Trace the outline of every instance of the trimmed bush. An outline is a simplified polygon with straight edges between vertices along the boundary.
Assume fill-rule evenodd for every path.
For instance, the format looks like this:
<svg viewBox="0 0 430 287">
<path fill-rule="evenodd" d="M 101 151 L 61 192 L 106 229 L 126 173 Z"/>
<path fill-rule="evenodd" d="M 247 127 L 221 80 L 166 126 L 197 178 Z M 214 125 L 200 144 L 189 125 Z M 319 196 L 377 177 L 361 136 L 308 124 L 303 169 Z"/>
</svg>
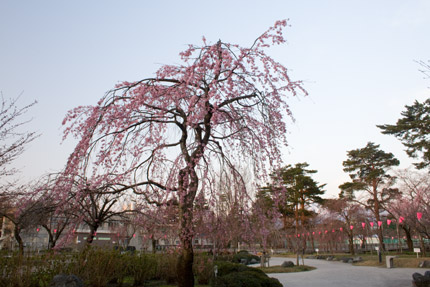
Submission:
<svg viewBox="0 0 430 287">
<path fill-rule="evenodd" d="M 215 262 L 218 267 L 218 276 L 216 280 L 212 280 L 211 286 L 226 287 L 283 287 L 277 279 L 268 277 L 264 272 L 258 269 L 246 266 L 242 264 L 233 263 L 227 262 Z"/>
<path fill-rule="evenodd" d="M 218 268 L 218 277 L 221 277 L 234 272 L 241 272 L 246 271 L 246 270 L 251 267 L 248 267 L 241 264 L 234 263 L 226 261 L 216 261 L 215 264 Z"/>
<path fill-rule="evenodd" d="M 218 278 L 217 279 L 212 286 L 225 287 L 282 287 L 282 285 L 278 280 L 274 278 L 270 278 L 263 273 L 264 275 L 260 274 L 256 272 L 248 271 L 242 272 L 234 272 Z"/>
<path fill-rule="evenodd" d="M 238 253 L 234 255 L 233 254 L 232 262 L 238 263 L 242 263 L 242 262 L 247 265 L 250 264 L 252 259 L 254 259 L 258 264 L 260 261 L 260 257 L 252 254 L 249 254 L 247 251 L 243 250 Z"/>
</svg>

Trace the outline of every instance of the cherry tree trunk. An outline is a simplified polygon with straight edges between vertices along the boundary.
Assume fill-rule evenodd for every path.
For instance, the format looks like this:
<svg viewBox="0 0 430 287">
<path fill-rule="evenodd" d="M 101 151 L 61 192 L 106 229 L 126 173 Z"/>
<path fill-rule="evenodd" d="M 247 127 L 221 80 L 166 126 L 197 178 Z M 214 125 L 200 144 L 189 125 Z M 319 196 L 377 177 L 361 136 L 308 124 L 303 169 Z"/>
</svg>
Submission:
<svg viewBox="0 0 430 287">
<path fill-rule="evenodd" d="M 362 249 L 366 249 L 367 248 L 366 245 L 366 240 L 367 238 L 364 234 L 361 240 L 360 248 Z"/>
<path fill-rule="evenodd" d="M 315 249 L 315 246 L 314 237 L 312 236 L 310 237 L 311 243 L 311 247 L 314 253 Z"/>
<path fill-rule="evenodd" d="M 427 257 L 426 249 L 425 246 L 423 238 L 421 234 L 419 234 L 419 238 L 420 246 L 422 254 L 423 257 Z"/>
<path fill-rule="evenodd" d="M 181 250 L 177 262 L 176 271 L 177 269 L 178 287 L 190 287 L 194 286 L 193 262 L 194 256 L 192 242 L 193 238 L 192 231 L 192 208 L 190 211 L 190 205 L 185 204 L 180 207 L 180 225 L 181 229 L 180 232 Z"/>
<path fill-rule="evenodd" d="M 178 287 L 190 287 L 194 286 L 193 262 L 194 256 L 192 242 L 194 234 L 193 231 L 193 222 L 194 202 L 198 187 L 199 180 L 195 171 L 193 168 L 185 168 L 179 172 L 179 192 L 180 196 L 179 209 L 179 227 L 180 225 L 179 236 L 182 246 L 177 262 L 177 268 Z"/>
<path fill-rule="evenodd" d="M 194 286 L 194 279 L 193 268 L 192 270 L 194 255 L 192 245 L 192 239 L 187 240 L 182 240 L 181 242 L 183 247 L 179 256 L 177 263 L 177 267 L 178 285 L 180 287 L 190 287 Z"/>
<path fill-rule="evenodd" d="M 152 249 L 152 253 L 155 254 L 156 252 L 156 246 L 157 240 L 153 237 L 152 236 L 151 243 Z"/>
<path fill-rule="evenodd" d="M 349 251 L 351 255 L 355 255 L 354 245 L 353 238 L 354 240 L 352 232 L 348 237 L 349 247 Z"/>
<path fill-rule="evenodd" d="M 408 248 L 409 251 L 413 251 L 413 243 L 411 234 L 410 229 L 411 228 L 409 228 L 404 225 L 402 225 L 402 229 L 404 230 L 406 236 L 406 240 Z"/>
<path fill-rule="evenodd" d="M 86 244 L 88 245 L 91 245 L 95 236 L 96 231 L 97 233 L 98 226 L 90 226 L 90 234 L 89 232 L 88 236 L 86 240 Z"/>
<path fill-rule="evenodd" d="M 19 250 L 19 255 L 22 256 L 24 255 L 24 244 L 22 239 L 20 235 L 20 232 L 18 228 L 15 228 L 14 236 L 18 244 Z"/>
<path fill-rule="evenodd" d="M 383 235 L 382 226 L 378 228 L 378 233 L 377 233 L 379 241 L 380 241 L 380 245 L 382 249 L 381 251 L 385 251 L 386 250 L 385 245 L 383 239 Z"/>
<path fill-rule="evenodd" d="M 50 230 L 48 232 L 48 249 L 50 250 L 54 248 L 55 247 L 55 243 L 54 238 Z"/>
</svg>

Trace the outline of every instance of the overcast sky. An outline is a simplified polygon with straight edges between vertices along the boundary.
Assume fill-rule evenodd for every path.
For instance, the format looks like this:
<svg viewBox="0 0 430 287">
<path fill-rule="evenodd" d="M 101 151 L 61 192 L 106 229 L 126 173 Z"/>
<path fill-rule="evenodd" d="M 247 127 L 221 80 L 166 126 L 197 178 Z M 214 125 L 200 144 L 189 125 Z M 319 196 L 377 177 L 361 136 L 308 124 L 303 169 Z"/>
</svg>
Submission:
<svg viewBox="0 0 430 287">
<path fill-rule="evenodd" d="M 287 165 L 306 161 L 319 172 L 315 177 L 318 182 L 327 184 L 327 195 L 337 195 L 339 185 L 349 179 L 341 168 L 348 150 L 364 147 L 369 140 L 379 144 L 383 150 L 394 153 L 401 162 L 401 168 L 408 168 L 412 161 L 407 157 L 400 142 L 392 136 L 382 135 L 375 125 L 395 123 L 405 106 L 430 97 L 430 79 L 424 79 L 415 60 L 430 60 L 430 0 L 334 1 L 314 0 L 248 1 L 80 1 L 37 1 L 1 0 L 0 5 L 0 90 L 5 98 L 12 98 L 22 94 L 19 102 L 22 106 L 37 99 L 38 103 L 27 115 L 34 119 L 26 127 L 42 134 L 14 164 L 22 170 L 20 177 L 24 180 L 34 179 L 45 173 L 61 170 L 73 147 L 73 139 L 62 143 L 62 120 L 67 111 L 77 106 L 94 104 L 119 81 L 134 81 L 150 76 L 163 64 L 179 63 L 178 53 L 186 48 L 188 44 L 200 44 L 203 35 L 211 42 L 221 40 L 247 46 L 277 20 L 288 18 L 290 26 L 286 32 L 287 44 L 269 50 L 269 54 L 290 69 L 293 80 L 303 80 L 310 96 L 303 98 L 290 98 L 289 101 L 296 123 L 289 123 L 289 147 L 284 150 L 283 157 Z"/>
</svg>

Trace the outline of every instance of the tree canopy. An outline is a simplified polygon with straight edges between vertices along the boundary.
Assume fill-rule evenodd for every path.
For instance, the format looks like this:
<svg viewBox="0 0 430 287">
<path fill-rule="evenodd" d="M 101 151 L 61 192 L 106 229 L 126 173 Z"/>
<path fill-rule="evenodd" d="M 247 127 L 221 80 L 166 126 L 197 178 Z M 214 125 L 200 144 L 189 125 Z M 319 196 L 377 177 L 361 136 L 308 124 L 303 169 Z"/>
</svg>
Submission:
<svg viewBox="0 0 430 287">
<path fill-rule="evenodd" d="M 309 169 L 309 163 L 298 163 L 294 165 L 288 165 L 278 169 L 270 175 L 271 176 L 273 183 L 265 187 L 260 188 L 257 194 L 257 198 L 263 201 L 267 207 L 273 206 L 273 208 L 277 208 L 284 218 L 284 227 L 286 227 L 286 217 L 294 217 L 298 227 L 300 218 L 303 222 L 304 219 L 313 213 L 308 209 L 311 204 L 316 203 L 322 203 L 323 200 L 321 196 L 325 193 L 324 186 L 315 181 L 311 176 L 318 171 Z"/>
<path fill-rule="evenodd" d="M 265 48 L 286 42 L 281 33 L 287 21 L 277 21 L 274 26 L 257 38 L 250 48 L 243 48 L 238 45 L 221 42 L 210 44 L 203 38 L 203 46 L 190 45 L 188 49 L 180 54 L 184 64 L 162 66 L 153 77 L 133 82 L 123 82 L 103 97 L 96 106 L 79 107 L 69 112 L 64 121 L 67 126 L 65 134 L 76 136 L 79 141 L 67 164 L 65 175 L 69 177 L 92 177 L 95 189 L 102 182 L 122 184 L 124 190 L 130 189 L 142 196 L 143 200 L 150 204 L 165 204 L 175 199 L 178 205 L 179 219 L 179 234 L 182 250 L 177 266 L 180 286 L 191 286 L 193 282 L 192 266 L 193 256 L 192 242 L 193 234 L 193 218 L 195 210 L 195 200 L 200 192 L 210 198 L 216 196 L 215 192 L 209 193 L 211 184 L 218 176 L 217 168 L 221 167 L 230 171 L 236 181 L 242 182 L 238 166 L 242 162 L 249 163 L 258 174 L 262 174 L 268 164 L 276 166 L 280 164 L 280 147 L 286 143 L 286 128 L 285 117 L 290 115 L 287 96 L 305 92 L 300 83 L 290 80 L 287 68 L 266 55 Z M 245 182 L 241 189 L 246 190 Z"/>
<path fill-rule="evenodd" d="M 413 158 L 421 157 L 421 161 L 414 164 L 420 169 L 428 167 L 430 164 L 430 140 L 429 136 L 430 132 L 430 98 L 421 103 L 416 100 L 412 106 L 406 106 L 406 110 L 401 113 L 402 118 L 398 119 L 395 125 L 378 125 L 377 127 L 381 129 L 383 134 L 393 135 L 400 140 L 405 147 L 408 155 Z"/>
<path fill-rule="evenodd" d="M 369 141 L 364 148 L 347 151 L 348 159 L 343 162 L 344 171 L 349 173 L 351 181 L 338 186 L 341 190 L 340 197 L 356 201 L 372 211 L 377 221 L 380 221 L 380 213 L 383 209 L 383 205 L 392 199 L 398 194 L 398 190 L 390 187 L 394 182 L 394 178 L 387 172 L 392 166 L 397 166 L 401 163 L 396 159 L 392 153 L 388 153 L 380 149 L 378 145 Z M 356 198 L 355 193 L 363 190 L 364 194 L 362 198 Z M 381 244 L 383 241 L 382 230 L 380 228 L 378 234 Z"/>
<path fill-rule="evenodd" d="M 346 196 L 353 197 L 354 191 L 365 190 L 372 192 L 392 177 L 387 173 L 388 169 L 394 166 L 397 166 L 401 163 L 396 159 L 392 153 L 388 153 L 380 149 L 379 146 L 369 141 L 364 148 L 352 150 L 347 152 L 348 159 L 343 162 L 344 171 L 349 173 L 349 175 L 352 181 L 339 186 L 342 191 L 342 195 Z"/>
</svg>

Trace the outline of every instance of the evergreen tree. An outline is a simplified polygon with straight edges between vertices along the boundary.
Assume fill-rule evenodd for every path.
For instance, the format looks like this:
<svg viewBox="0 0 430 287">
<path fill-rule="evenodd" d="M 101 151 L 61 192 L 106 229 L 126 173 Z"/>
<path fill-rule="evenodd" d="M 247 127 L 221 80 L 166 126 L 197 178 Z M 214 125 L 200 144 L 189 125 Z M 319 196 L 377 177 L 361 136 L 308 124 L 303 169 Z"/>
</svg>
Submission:
<svg viewBox="0 0 430 287">
<path fill-rule="evenodd" d="M 380 149 L 379 146 L 369 141 L 364 148 L 348 151 L 348 159 L 343 162 L 344 171 L 349 173 L 351 181 L 338 186 L 341 190 L 340 197 L 344 197 L 360 203 L 368 209 L 372 211 L 375 217 L 376 221 L 380 221 L 380 214 L 385 204 L 398 194 L 398 190 L 390 187 L 394 182 L 394 177 L 390 176 L 387 172 L 391 167 L 399 165 L 399 162 L 392 153 L 387 153 Z M 365 201 L 356 199 L 355 193 L 359 191 L 363 191 L 365 195 Z M 383 242 L 383 236 L 381 226 L 378 229 L 378 235 L 382 248 L 385 249 Z"/>
<path fill-rule="evenodd" d="M 310 176 L 318 171 L 306 169 L 309 165 L 308 163 L 299 163 L 294 166 L 288 165 L 274 172 L 271 176 L 273 184 L 260 188 L 256 197 L 265 198 L 267 204 L 275 204 L 278 210 L 283 215 L 284 219 L 293 216 L 295 217 L 296 226 L 303 226 L 307 218 L 312 212 L 307 208 L 313 203 L 322 203 L 323 200 L 320 196 L 325 192 L 323 189 L 325 185 L 320 185 Z M 271 194 L 272 202 L 267 199 L 267 194 Z M 284 228 L 286 227 L 284 222 Z"/>
<path fill-rule="evenodd" d="M 430 166 L 430 140 L 428 135 L 430 134 L 430 98 L 421 103 L 416 100 L 412 106 L 406 106 L 406 110 L 401 113 L 402 116 L 395 125 L 378 125 L 377 127 L 381 129 L 383 134 L 393 135 L 401 141 L 403 145 L 407 148 L 406 151 L 409 156 L 414 158 L 422 157 L 422 161 L 415 163 L 416 167 L 420 169 Z"/>
<path fill-rule="evenodd" d="M 306 226 L 309 219 L 314 214 L 309 208 L 311 204 L 324 202 L 321 196 L 325 192 L 324 188 L 325 184 L 321 185 L 311 177 L 318 171 L 307 169 L 310 165 L 307 163 L 299 163 L 294 166 L 288 165 L 276 171 L 271 175 L 273 184 L 260 190 L 263 193 L 271 192 L 274 203 L 278 210 L 282 215 L 285 230 L 287 227 L 287 220 L 293 216 L 295 225 L 295 234 L 299 233 Z M 297 247 L 297 252 L 301 251 L 299 244 Z"/>
</svg>

